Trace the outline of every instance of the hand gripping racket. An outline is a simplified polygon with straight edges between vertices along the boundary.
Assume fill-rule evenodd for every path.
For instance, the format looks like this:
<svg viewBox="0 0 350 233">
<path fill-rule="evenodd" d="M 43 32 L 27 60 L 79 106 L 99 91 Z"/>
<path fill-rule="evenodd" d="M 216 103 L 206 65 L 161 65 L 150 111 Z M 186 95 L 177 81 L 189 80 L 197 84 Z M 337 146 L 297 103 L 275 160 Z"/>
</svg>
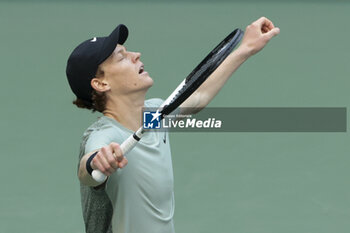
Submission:
<svg viewBox="0 0 350 233">
<path fill-rule="evenodd" d="M 231 33 L 208 54 L 201 62 L 181 83 L 157 110 L 160 114 L 160 120 L 172 112 L 192 94 L 213 72 L 233 50 L 243 37 L 244 32 L 240 29 L 236 29 Z M 122 143 L 120 147 L 123 155 L 127 154 L 137 143 L 142 137 L 146 131 L 142 126 L 132 135 L 131 135 Z M 92 172 L 92 176 L 96 182 L 101 182 L 105 181 L 107 177 L 97 169 Z"/>
</svg>

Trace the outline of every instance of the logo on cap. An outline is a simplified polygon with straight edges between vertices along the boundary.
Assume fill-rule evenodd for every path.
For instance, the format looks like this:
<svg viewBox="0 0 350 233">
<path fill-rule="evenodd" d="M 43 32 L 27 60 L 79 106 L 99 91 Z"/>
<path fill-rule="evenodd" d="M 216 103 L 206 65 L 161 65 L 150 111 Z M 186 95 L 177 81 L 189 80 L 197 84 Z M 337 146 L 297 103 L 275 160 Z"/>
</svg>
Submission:
<svg viewBox="0 0 350 233">
<path fill-rule="evenodd" d="M 97 38 L 95 37 L 90 41 L 92 42 L 96 42 L 97 40 Z"/>
</svg>

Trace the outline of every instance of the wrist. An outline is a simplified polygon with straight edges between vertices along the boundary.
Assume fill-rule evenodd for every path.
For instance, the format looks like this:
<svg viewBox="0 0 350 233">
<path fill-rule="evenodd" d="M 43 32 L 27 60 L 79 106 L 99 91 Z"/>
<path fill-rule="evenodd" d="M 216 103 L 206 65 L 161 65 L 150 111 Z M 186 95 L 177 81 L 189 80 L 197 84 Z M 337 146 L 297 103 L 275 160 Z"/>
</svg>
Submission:
<svg viewBox="0 0 350 233">
<path fill-rule="evenodd" d="M 91 167 L 91 163 L 93 159 L 96 155 L 98 152 L 97 150 L 96 152 L 95 152 L 91 155 L 90 156 L 87 160 L 86 163 L 86 170 L 90 176 L 92 175 L 92 171 L 95 170 Z"/>
<path fill-rule="evenodd" d="M 235 51 L 238 55 L 239 56 L 243 59 L 246 60 L 254 54 L 252 49 L 251 49 L 247 46 L 246 46 L 243 44 L 241 44 Z"/>
</svg>

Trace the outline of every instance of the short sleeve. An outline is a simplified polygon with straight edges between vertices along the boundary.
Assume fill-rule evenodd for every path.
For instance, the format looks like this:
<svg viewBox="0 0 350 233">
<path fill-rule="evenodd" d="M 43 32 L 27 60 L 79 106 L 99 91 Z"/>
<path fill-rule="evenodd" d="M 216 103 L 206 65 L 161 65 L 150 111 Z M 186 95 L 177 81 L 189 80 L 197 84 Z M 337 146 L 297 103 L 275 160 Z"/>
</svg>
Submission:
<svg viewBox="0 0 350 233">
<path fill-rule="evenodd" d="M 161 105 L 164 101 L 163 99 L 157 98 L 151 98 L 153 99 L 149 99 L 145 101 L 145 106 L 148 107 L 152 107 L 157 108 L 161 106 Z"/>
<path fill-rule="evenodd" d="M 112 142 L 122 143 L 117 139 L 117 130 L 111 126 L 105 126 L 100 129 L 95 129 L 91 132 L 86 141 L 86 143 L 84 149 L 85 150 L 84 154 L 88 153 L 95 150 L 100 149 L 100 148 L 108 145 Z"/>
<path fill-rule="evenodd" d="M 84 154 L 85 154 L 98 149 L 100 148 L 108 145 L 108 139 L 101 133 L 97 132 L 93 132 L 89 137 L 86 142 L 85 146 L 85 150 Z"/>
</svg>

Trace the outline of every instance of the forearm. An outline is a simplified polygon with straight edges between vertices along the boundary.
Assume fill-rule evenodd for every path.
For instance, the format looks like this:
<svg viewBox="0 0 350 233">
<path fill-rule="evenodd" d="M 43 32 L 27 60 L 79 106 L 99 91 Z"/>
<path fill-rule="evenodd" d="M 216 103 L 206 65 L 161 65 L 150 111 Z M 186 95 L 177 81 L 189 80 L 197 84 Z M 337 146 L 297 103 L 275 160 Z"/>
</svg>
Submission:
<svg viewBox="0 0 350 233">
<path fill-rule="evenodd" d="M 249 58 L 250 54 L 248 49 L 241 46 L 229 55 L 222 63 L 208 78 L 181 106 L 181 112 L 184 114 L 191 114 L 199 112 L 203 108 L 209 104 L 209 103 L 216 95 L 221 89 L 227 81 L 232 75 L 240 66 L 243 63 Z"/>
<path fill-rule="evenodd" d="M 249 57 L 249 51 L 243 47 L 239 47 L 238 49 L 231 53 L 213 73 L 209 77 L 202 85 L 197 91 L 200 97 L 198 103 L 198 108 L 204 108 L 217 94 L 232 75 Z"/>
</svg>

